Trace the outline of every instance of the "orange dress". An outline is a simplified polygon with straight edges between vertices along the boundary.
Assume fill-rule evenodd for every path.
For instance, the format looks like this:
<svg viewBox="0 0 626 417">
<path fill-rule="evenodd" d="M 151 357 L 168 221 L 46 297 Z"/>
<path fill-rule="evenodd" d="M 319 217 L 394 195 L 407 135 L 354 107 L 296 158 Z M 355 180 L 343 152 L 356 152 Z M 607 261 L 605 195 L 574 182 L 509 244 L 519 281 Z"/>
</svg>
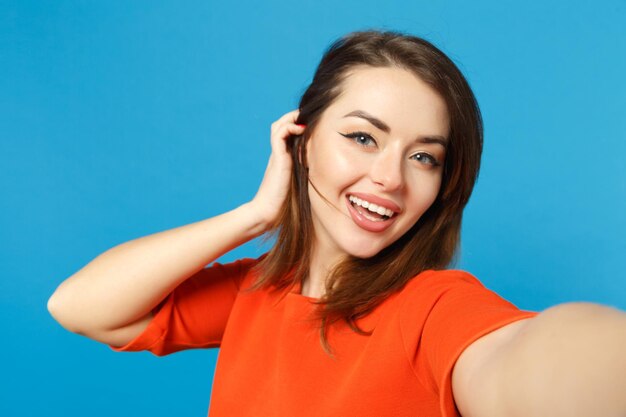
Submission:
<svg viewBox="0 0 626 417">
<path fill-rule="evenodd" d="M 281 294 L 263 290 L 243 291 L 257 278 L 250 269 L 259 260 L 243 259 L 226 265 L 216 263 L 191 277 L 178 287 L 153 310 L 155 316 L 144 332 L 123 347 L 109 346 L 116 351 L 134 351 L 147 350 L 159 356 L 186 349 L 220 347 L 209 409 L 210 417 L 268 416 L 303 417 L 307 416 L 402 417 L 459 416 L 452 396 L 451 375 L 456 359 L 468 345 L 485 334 L 514 321 L 534 316 L 538 313 L 521 310 L 486 288 L 469 273 L 458 270 L 424 271 L 416 276 L 399 292 L 389 297 L 370 314 L 357 322 L 361 328 L 374 331 L 370 336 L 359 335 L 341 321 L 329 329 L 329 341 L 335 353 L 334 358 L 327 355 L 320 344 L 318 324 L 311 319 L 315 307 L 312 299 L 300 294 L 300 287 Z"/>
</svg>

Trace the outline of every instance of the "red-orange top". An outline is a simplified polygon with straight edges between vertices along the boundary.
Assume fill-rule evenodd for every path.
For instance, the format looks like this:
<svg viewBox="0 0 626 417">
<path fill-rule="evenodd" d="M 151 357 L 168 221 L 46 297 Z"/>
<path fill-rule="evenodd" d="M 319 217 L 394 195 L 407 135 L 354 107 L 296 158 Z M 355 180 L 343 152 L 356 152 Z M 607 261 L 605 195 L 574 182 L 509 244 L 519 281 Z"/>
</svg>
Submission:
<svg viewBox="0 0 626 417">
<path fill-rule="evenodd" d="M 318 323 L 311 320 L 315 307 L 313 299 L 300 294 L 300 287 L 281 294 L 268 291 L 243 291 L 257 278 L 250 269 L 258 260 L 243 259 L 226 265 L 215 264 L 192 276 L 177 288 L 153 310 L 155 316 L 145 331 L 123 347 L 110 347 L 116 351 L 133 351 L 148 350 L 159 356 L 185 349 L 220 347 L 209 411 L 210 417 L 269 416 L 315 416 L 404 417 L 459 416 L 452 396 L 451 373 L 458 356 L 472 342 L 487 333 L 516 320 L 532 317 L 538 313 L 521 310 L 483 286 L 472 274 L 459 270 L 425 271 L 416 276 L 399 292 L 388 298 L 358 324 L 363 330 L 374 330 L 370 336 L 358 335 L 344 323 L 336 323 L 329 331 L 329 341 L 335 353 L 334 359 L 327 355 L 320 344 Z"/>
</svg>

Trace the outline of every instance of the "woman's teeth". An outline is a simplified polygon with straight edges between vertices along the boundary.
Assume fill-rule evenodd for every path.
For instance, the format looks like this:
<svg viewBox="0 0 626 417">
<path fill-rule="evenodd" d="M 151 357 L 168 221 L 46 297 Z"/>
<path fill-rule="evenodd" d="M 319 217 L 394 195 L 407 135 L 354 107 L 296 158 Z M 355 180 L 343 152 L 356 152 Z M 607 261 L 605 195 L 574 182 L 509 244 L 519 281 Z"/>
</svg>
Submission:
<svg viewBox="0 0 626 417">
<path fill-rule="evenodd" d="M 392 210 L 377 205 L 353 196 L 349 196 L 349 201 L 356 205 L 364 208 L 373 213 L 390 218 L 395 214 Z M 371 218 L 366 215 L 367 218 L 374 221 L 379 221 L 382 219 L 375 218 Z"/>
</svg>

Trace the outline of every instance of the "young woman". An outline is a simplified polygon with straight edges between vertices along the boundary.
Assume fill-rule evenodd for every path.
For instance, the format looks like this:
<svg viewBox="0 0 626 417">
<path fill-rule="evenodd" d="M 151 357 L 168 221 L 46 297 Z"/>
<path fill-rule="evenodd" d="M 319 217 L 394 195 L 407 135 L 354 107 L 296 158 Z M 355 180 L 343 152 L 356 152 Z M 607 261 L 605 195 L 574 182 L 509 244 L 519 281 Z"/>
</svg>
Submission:
<svg viewBox="0 0 626 417">
<path fill-rule="evenodd" d="M 102 254 L 59 286 L 47 305 L 52 315 L 67 329 L 110 345 L 116 351 L 148 350 L 159 356 L 190 348 L 221 347 L 209 412 L 211 416 L 626 416 L 626 314 L 607 307 L 581 303 L 556 306 L 540 314 L 520 310 L 486 288 L 468 272 L 447 269 L 458 246 L 462 214 L 478 173 L 482 144 L 482 124 L 475 98 L 462 74 L 444 54 L 425 40 L 397 33 L 369 31 L 349 34 L 333 44 L 324 56 L 296 111 L 289 112 L 271 125 L 271 156 L 260 188 L 252 200 L 220 216 L 124 243 Z M 205 266 L 238 245 L 267 232 L 277 238 L 271 250 L 257 259 L 243 259 L 229 264 Z"/>
</svg>

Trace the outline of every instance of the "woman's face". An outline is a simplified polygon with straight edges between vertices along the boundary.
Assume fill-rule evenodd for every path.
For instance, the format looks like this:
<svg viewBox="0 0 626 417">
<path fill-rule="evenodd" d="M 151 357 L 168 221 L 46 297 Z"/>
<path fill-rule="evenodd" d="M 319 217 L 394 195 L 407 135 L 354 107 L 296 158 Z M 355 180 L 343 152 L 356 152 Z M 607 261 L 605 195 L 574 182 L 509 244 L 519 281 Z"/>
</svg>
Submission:
<svg viewBox="0 0 626 417">
<path fill-rule="evenodd" d="M 352 70 L 342 86 L 342 93 L 323 113 L 307 145 L 307 155 L 310 182 L 309 189 L 316 248 L 325 254 L 337 255 L 348 254 L 361 258 L 371 257 L 394 242 L 413 226 L 434 201 L 440 188 L 449 130 L 449 118 L 444 100 L 429 86 L 412 73 L 395 67 L 378 68 L 361 66 Z"/>
</svg>

